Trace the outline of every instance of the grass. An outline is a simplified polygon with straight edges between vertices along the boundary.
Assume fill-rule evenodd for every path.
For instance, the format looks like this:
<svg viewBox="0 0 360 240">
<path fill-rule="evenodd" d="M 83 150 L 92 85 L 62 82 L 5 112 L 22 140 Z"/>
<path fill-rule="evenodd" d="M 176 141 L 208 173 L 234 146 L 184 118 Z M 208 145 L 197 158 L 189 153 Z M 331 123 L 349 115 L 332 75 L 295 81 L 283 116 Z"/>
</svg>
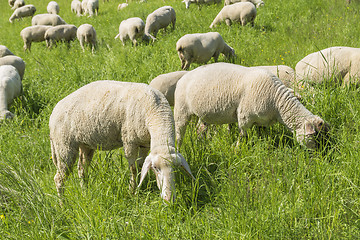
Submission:
<svg viewBox="0 0 360 240">
<path fill-rule="evenodd" d="M 46 49 L 45 43 L 33 43 L 31 54 L 23 51 L 20 31 L 31 24 L 30 17 L 10 24 L 8 19 L 12 13 L 5 0 L 0 2 L 0 43 L 25 60 L 24 94 L 16 100 L 10 109 L 17 117 L 13 120 L 0 123 L 0 238 L 5 239 L 355 239 L 360 238 L 360 170 L 359 132 L 360 96 L 359 89 L 352 87 L 342 88 L 331 83 L 315 86 L 313 90 L 302 92 L 303 104 L 310 110 L 331 124 L 331 146 L 328 150 L 308 151 L 296 143 L 291 132 L 278 124 L 266 129 L 250 129 L 248 138 L 241 140 L 236 147 L 238 133 L 234 130 L 229 134 L 226 126 L 218 126 L 211 130 L 206 138 L 198 139 L 194 125 L 189 127 L 181 152 L 187 160 L 196 178 L 193 183 L 182 171 L 176 174 L 177 201 L 172 205 L 164 205 L 160 196 L 152 173 L 137 195 L 128 192 L 129 173 L 127 161 L 120 150 L 96 153 L 91 166 L 88 188 L 82 190 L 76 173 L 72 174 L 66 183 L 65 202 L 63 209 L 59 206 L 53 179 L 56 170 L 50 156 L 48 120 L 54 106 L 61 99 L 87 83 L 102 79 L 147 83 L 159 74 L 180 70 L 180 64 L 175 47 L 177 39 L 187 33 L 206 32 L 222 5 L 205 6 L 200 11 L 194 4 L 187 10 L 181 1 L 150 0 L 143 4 L 133 1 L 122 11 L 116 12 L 118 1 L 100 2 L 99 16 L 94 18 L 78 17 L 70 11 L 70 1 L 58 0 L 61 16 L 66 22 L 74 24 L 91 23 L 98 33 L 98 49 L 94 55 L 89 50 L 83 53 L 77 40 L 69 48 L 62 44 L 51 50 Z M 360 32 L 357 26 L 360 20 L 360 5 L 355 2 L 348 6 L 343 1 L 302 0 L 268 0 L 258 12 L 254 28 L 221 25 L 213 30 L 220 32 L 227 43 L 234 48 L 238 57 L 234 63 L 247 66 L 284 64 L 292 67 L 307 54 L 332 46 L 359 46 Z M 176 31 L 160 32 L 154 45 L 142 43 L 135 49 L 128 42 L 124 48 L 120 41 L 114 39 L 121 21 L 127 18 L 137 16 L 145 20 L 148 13 L 164 5 L 173 5 L 177 14 Z M 39 0 L 32 0 L 39 14 L 46 12 L 46 4 Z M 191 70 L 200 66 L 192 63 Z"/>
</svg>

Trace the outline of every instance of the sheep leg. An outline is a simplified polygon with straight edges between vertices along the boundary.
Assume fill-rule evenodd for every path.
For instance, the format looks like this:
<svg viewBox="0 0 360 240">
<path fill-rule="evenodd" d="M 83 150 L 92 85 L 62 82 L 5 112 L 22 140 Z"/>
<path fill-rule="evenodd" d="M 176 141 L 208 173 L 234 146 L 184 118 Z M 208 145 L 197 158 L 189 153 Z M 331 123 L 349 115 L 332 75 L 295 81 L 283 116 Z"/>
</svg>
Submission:
<svg viewBox="0 0 360 240">
<path fill-rule="evenodd" d="M 136 183 L 137 169 L 136 162 L 138 155 L 139 151 L 139 147 L 136 145 L 129 143 L 124 142 L 123 149 L 124 147 L 124 152 L 125 156 L 128 160 L 130 171 L 130 183 L 129 188 L 130 192 L 134 193 L 136 188 Z M 124 134 L 123 137 L 124 139 Z"/>
<path fill-rule="evenodd" d="M 231 20 L 229 19 L 225 19 L 225 23 L 229 26 L 233 25 L 232 24 Z"/>
<path fill-rule="evenodd" d="M 172 30 L 176 30 L 175 29 L 176 18 L 173 22 L 172 20 Z"/>
<path fill-rule="evenodd" d="M 219 57 L 220 53 L 219 51 L 216 51 L 213 56 L 215 62 L 217 62 Z"/>
<path fill-rule="evenodd" d="M 78 175 L 80 179 L 81 183 L 80 181 L 82 188 L 87 183 L 88 177 L 88 169 L 92 159 L 94 152 L 95 151 L 84 146 L 80 146 L 78 166 Z"/>
<path fill-rule="evenodd" d="M 187 112 L 183 106 L 185 106 L 186 105 L 178 102 L 180 101 L 175 101 L 174 113 L 175 125 L 175 129 L 177 146 L 180 150 L 180 148 L 182 144 L 183 136 L 185 135 L 186 129 L 187 126 L 190 120 L 192 115 L 188 113 Z M 182 107 L 175 106 L 178 105 Z"/>
</svg>

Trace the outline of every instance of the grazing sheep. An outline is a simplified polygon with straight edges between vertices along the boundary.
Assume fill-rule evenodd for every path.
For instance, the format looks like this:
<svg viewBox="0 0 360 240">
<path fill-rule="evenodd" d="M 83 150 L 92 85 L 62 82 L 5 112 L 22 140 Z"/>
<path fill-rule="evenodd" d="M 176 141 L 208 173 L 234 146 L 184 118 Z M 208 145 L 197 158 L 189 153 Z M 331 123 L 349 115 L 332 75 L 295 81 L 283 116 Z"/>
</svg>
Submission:
<svg viewBox="0 0 360 240">
<path fill-rule="evenodd" d="M 20 19 L 24 17 L 32 17 L 36 11 L 36 10 L 35 6 L 30 4 L 31 5 L 27 5 L 17 8 L 13 13 L 9 19 L 9 22 L 12 23 L 14 19 Z"/>
<path fill-rule="evenodd" d="M 50 14 L 59 14 L 60 9 L 58 3 L 54 1 L 50 1 L 47 6 L 47 12 Z"/>
<path fill-rule="evenodd" d="M 53 44 L 56 44 L 56 42 L 61 41 L 65 41 L 68 43 L 68 47 L 70 47 L 70 42 L 76 39 L 77 29 L 78 28 L 74 25 L 60 25 L 49 28 L 46 32 L 44 36 L 48 48 L 51 48 Z"/>
<path fill-rule="evenodd" d="M 223 54 L 228 58 L 235 57 L 235 53 L 234 49 L 227 45 L 221 36 L 218 32 L 209 32 L 207 33 L 203 33 L 187 34 L 182 37 L 177 41 L 176 45 L 176 49 L 178 52 L 179 57 L 181 61 L 181 69 L 187 70 L 193 62 L 202 64 L 203 63 L 207 63 L 213 56 L 216 63 L 221 52 Z"/>
<path fill-rule="evenodd" d="M 342 80 L 344 84 L 349 84 L 350 80 L 355 83 L 360 84 L 360 48 L 344 47 L 330 47 L 310 54 L 305 57 L 297 63 L 295 69 L 297 76 L 300 80 L 308 80 L 312 83 L 320 83 L 324 80 L 328 79 L 332 79 L 336 81 L 340 81 Z"/>
<path fill-rule="evenodd" d="M 174 106 L 174 95 L 177 83 L 182 76 L 188 72 L 186 71 L 175 71 L 177 72 L 172 72 L 164 74 L 162 74 L 153 79 L 149 84 L 152 87 L 158 90 L 162 93 L 163 93 L 168 102 L 169 102 L 170 106 Z"/>
<path fill-rule="evenodd" d="M 88 0 L 83 0 L 81 3 L 82 10 L 84 15 L 88 14 L 87 6 Z"/>
<path fill-rule="evenodd" d="M 175 92 L 175 98 L 174 115 L 177 141 L 180 147 L 187 125 L 191 117 L 195 115 L 203 122 L 211 124 L 229 124 L 238 122 L 239 129 L 242 136 L 246 135 L 246 130 L 254 125 L 267 126 L 271 125 L 277 122 L 284 124 L 287 128 L 295 132 L 296 138 L 301 144 L 305 144 L 309 148 L 313 149 L 317 146 L 316 137 L 318 134 L 327 132 L 328 128 L 327 124 L 319 117 L 314 115 L 301 104 L 300 102 L 292 93 L 277 77 L 267 70 L 256 67 L 245 67 L 238 65 L 226 63 L 216 63 L 202 66 L 186 74 L 178 81 Z"/>
<path fill-rule="evenodd" d="M 261 6 L 263 6 L 266 4 L 261 0 L 224 0 L 224 6 L 230 5 L 238 2 L 249 2 L 253 3 L 256 7 L 257 8 Z"/>
<path fill-rule="evenodd" d="M 71 11 L 77 14 L 77 16 L 81 16 L 82 12 L 81 2 L 78 0 L 73 0 L 71 3 Z"/>
<path fill-rule="evenodd" d="M 25 6 L 25 1 L 23 0 L 15 0 L 14 4 L 12 8 L 12 10 L 14 10 L 20 7 Z"/>
<path fill-rule="evenodd" d="M 130 39 L 135 47 L 137 44 L 137 39 L 144 37 L 144 31 L 145 25 L 142 19 L 137 17 L 132 17 L 134 18 L 129 18 L 121 22 L 119 28 L 119 34 L 115 35 L 115 39 L 119 37 L 122 42 L 123 46 L 125 46 L 125 40 Z"/>
<path fill-rule="evenodd" d="M 39 15 L 35 15 L 32 19 L 32 25 L 49 25 L 53 26 L 66 24 L 66 23 L 60 16 L 52 14 L 37 14 Z"/>
<path fill-rule="evenodd" d="M 231 4 L 233 5 L 224 6 L 215 18 L 213 22 L 211 23 L 210 28 L 216 27 L 220 22 L 225 21 L 225 23 L 229 26 L 231 26 L 232 22 L 240 22 L 241 25 L 244 26 L 248 23 L 251 23 L 253 27 L 254 26 L 254 22 L 257 13 L 255 5 L 250 2 L 238 2 L 240 3 Z"/>
<path fill-rule="evenodd" d="M 123 147 L 125 156 L 128 160 L 129 166 L 131 171 L 130 188 L 135 189 L 135 181 L 137 174 L 136 164 L 142 167 L 139 186 L 141 185 L 148 171 L 152 169 L 155 173 L 158 186 L 161 191 L 161 197 L 168 201 L 175 198 L 175 188 L 173 166 L 180 165 L 192 176 L 191 171 L 184 157 L 175 151 L 174 128 L 174 123 L 172 111 L 164 96 L 158 91 L 145 84 L 104 80 L 90 83 L 67 96 L 56 105 L 50 117 L 49 123 L 51 148 L 53 161 L 57 168 L 57 172 L 54 179 L 59 196 L 63 196 L 65 179 L 69 174 L 79 153 L 78 172 L 80 179 L 86 180 L 87 170 L 95 150 L 101 149 L 106 151 Z M 149 148 L 151 151 L 148 156 Z"/>
<path fill-rule="evenodd" d="M 36 25 L 34 26 L 30 26 L 25 28 L 20 32 L 20 36 L 21 36 L 24 42 L 24 51 L 28 50 L 31 51 L 31 46 L 32 42 L 40 42 L 45 41 L 45 33 L 48 29 L 52 27 L 53 26 L 43 25 Z"/>
<path fill-rule="evenodd" d="M 185 3 L 186 8 L 188 9 L 191 3 L 193 3 L 197 4 L 199 8 L 203 5 L 206 4 L 218 4 L 222 1 L 220 0 L 184 0 L 181 2 Z"/>
<path fill-rule="evenodd" d="M 8 110 L 8 105 L 12 104 L 13 99 L 17 97 L 21 94 L 22 90 L 22 84 L 20 76 L 17 70 L 14 66 L 10 65 L 4 65 L 0 66 L 0 120 L 7 119 L 12 119 L 15 115 L 9 111 Z"/>
<path fill-rule="evenodd" d="M 147 16 L 145 28 L 145 35 L 150 38 L 154 40 L 156 39 L 156 36 L 159 30 L 160 29 L 164 28 L 165 31 L 167 27 L 171 22 L 173 31 L 175 28 L 176 18 L 176 14 L 174 9 L 170 6 L 165 6 L 160 8 L 159 8 Z"/>
<path fill-rule="evenodd" d="M 10 7 L 13 7 L 15 2 L 15 0 L 8 0 L 8 3 Z"/>
<path fill-rule="evenodd" d="M 118 11 L 123 9 L 128 6 L 128 3 L 120 3 L 118 6 L 117 11 L 118 9 Z"/>
<path fill-rule="evenodd" d="M 96 32 L 93 26 L 89 24 L 82 24 L 77 30 L 77 37 L 80 43 L 82 49 L 85 51 L 84 47 L 84 43 L 86 43 L 90 44 L 92 49 L 92 53 L 94 53 L 97 40 L 96 37 Z"/>
<path fill-rule="evenodd" d="M 97 17 L 98 14 L 99 8 L 99 0 L 88 0 L 87 3 L 87 12 L 89 13 L 89 17 L 92 17 L 95 13 Z"/>
<path fill-rule="evenodd" d="M 6 46 L 2 45 L 0 45 L 0 58 L 8 55 L 14 55 Z"/>
<path fill-rule="evenodd" d="M 20 76 L 21 80 L 22 80 L 24 75 L 25 69 L 25 63 L 22 58 L 19 57 L 14 55 L 6 55 L 8 56 L 1 57 L 0 60 L 0 66 L 5 65 L 11 65 L 16 68 Z"/>
</svg>

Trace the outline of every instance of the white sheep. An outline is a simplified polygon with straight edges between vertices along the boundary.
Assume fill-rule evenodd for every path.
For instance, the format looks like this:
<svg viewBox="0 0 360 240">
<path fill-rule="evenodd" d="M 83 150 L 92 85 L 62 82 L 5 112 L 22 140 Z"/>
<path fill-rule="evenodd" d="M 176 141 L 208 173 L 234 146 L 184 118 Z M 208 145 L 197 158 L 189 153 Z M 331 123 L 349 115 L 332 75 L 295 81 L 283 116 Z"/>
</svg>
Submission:
<svg viewBox="0 0 360 240">
<path fill-rule="evenodd" d="M 11 23 L 16 19 L 20 19 L 24 17 L 32 17 L 36 11 L 36 9 L 34 5 L 28 4 L 30 5 L 27 5 L 17 8 L 13 13 L 9 19 L 10 24 Z"/>
<path fill-rule="evenodd" d="M 117 11 L 118 9 L 118 11 L 123 9 L 127 7 L 128 5 L 128 3 L 120 3 L 118 6 Z"/>
<path fill-rule="evenodd" d="M 79 153 L 78 172 L 80 179 L 86 180 L 87 170 L 95 150 L 101 149 L 106 151 L 123 147 L 131 171 L 130 188 L 135 189 L 135 181 L 137 174 L 137 165 L 142 166 L 139 186 L 141 185 L 148 171 L 152 169 L 155 173 L 158 186 L 161 191 L 162 198 L 169 201 L 175 197 L 173 166 L 181 165 L 192 177 L 191 171 L 184 157 L 175 151 L 174 128 L 174 123 L 172 111 L 164 96 L 158 91 L 145 84 L 104 80 L 90 83 L 72 93 L 57 103 L 50 117 L 49 123 L 51 148 L 53 161 L 57 168 L 57 172 L 54 179 L 59 196 L 63 195 L 65 178 L 69 175 L 76 158 Z M 147 157 L 149 148 L 151 152 Z"/>
<path fill-rule="evenodd" d="M 191 3 L 197 4 L 199 8 L 203 5 L 206 4 L 217 4 L 221 2 L 221 0 L 184 0 L 181 2 L 185 3 L 186 8 L 188 9 Z"/>
<path fill-rule="evenodd" d="M 130 39 L 135 47 L 137 44 L 137 39 L 142 38 L 144 37 L 144 33 L 145 25 L 142 19 L 137 17 L 133 17 L 122 21 L 119 26 L 119 34 L 116 35 L 114 39 L 119 38 L 124 46 L 125 46 L 125 40 Z"/>
<path fill-rule="evenodd" d="M 256 7 L 257 8 L 261 6 L 263 6 L 266 4 L 261 0 L 224 0 L 224 6 L 230 5 L 238 2 L 249 2 L 253 3 Z"/>
<path fill-rule="evenodd" d="M 172 24 L 172 28 L 174 31 L 175 27 L 176 19 L 176 14 L 174 9 L 170 6 L 164 6 L 157 9 L 153 12 L 148 15 L 146 20 L 145 29 L 145 35 L 150 38 L 154 40 L 156 39 L 156 36 L 159 30 L 160 29 L 164 28 L 165 31 L 167 27 L 170 24 Z"/>
<path fill-rule="evenodd" d="M 340 81 L 342 80 L 344 84 L 348 84 L 351 82 L 360 83 L 360 48 L 344 47 L 330 47 L 310 54 L 305 57 L 296 64 L 295 70 L 300 82 L 301 81 L 305 80 L 305 85 L 308 79 L 311 83 L 320 83 L 327 79 L 332 79 L 335 81 Z"/>
<path fill-rule="evenodd" d="M 27 50 L 31 51 L 31 46 L 32 42 L 40 42 L 45 41 L 45 33 L 48 29 L 52 27 L 53 26 L 43 25 L 37 25 L 33 26 L 30 26 L 23 29 L 20 33 L 20 35 L 24 42 L 24 47 L 23 47 L 25 51 Z"/>
<path fill-rule="evenodd" d="M 16 68 L 20 76 L 21 80 L 22 80 L 24 75 L 25 69 L 25 63 L 22 58 L 19 57 L 14 55 L 6 55 L 8 56 L 1 57 L 0 60 L 0 66 L 7 65 L 11 65 Z"/>
<path fill-rule="evenodd" d="M 218 32 L 209 32 L 207 33 L 203 33 L 187 34 L 182 37 L 177 41 L 176 45 L 176 49 L 178 52 L 179 57 L 181 61 L 181 68 L 185 70 L 189 68 L 191 63 L 199 63 L 201 64 L 206 63 L 213 57 L 216 63 L 221 52 L 223 54 L 228 58 L 235 57 L 235 52 L 233 48 L 227 45 L 221 36 Z"/>
<path fill-rule="evenodd" d="M 60 8 L 57 2 L 53 1 L 50 1 L 47 6 L 47 12 L 50 14 L 59 14 Z"/>
<path fill-rule="evenodd" d="M 254 26 L 254 22 L 257 13 L 255 5 L 250 2 L 241 2 L 230 5 L 224 6 L 218 14 L 213 21 L 210 26 L 210 28 L 216 27 L 220 22 L 225 21 L 225 23 L 229 26 L 231 26 L 232 22 L 240 22 L 241 25 L 244 26 L 248 23 L 251 23 L 253 27 Z"/>
<path fill-rule="evenodd" d="M 66 23 L 59 15 L 51 14 L 36 14 L 32 19 L 32 25 L 49 25 L 53 26 L 66 24 Z"/>
<path fill-rule="evenodd" d="M 8 55 L 14 55 L 6 46 L 2 45 L 0 45 L 0 58 Z"/>
<path fill-rule="evenodd" d="M 292 88 L 297 87 L 295 84 L 296 77 L 295 70 L 292 68 L 288 66 L 284 65 L 275 65 L 271 66 L 256 66 L 267 70 L 269 71 L 280 79 L 288 88 Z"/>
<path fill-rule="evenodd" d="M 15 1 L 13 5 L 12 10 L 14 10 L 20 7 L 25 6 L 25 1 L 23 0 L 15 0 Z"/>
<path fill-rule="evenodd" d="M 89 43 L 87 44 L 91 45 L 92 51 L 92 53 L 94 53 L 97 41 L 96 32 L 93 26 L 89 24 L 81 24 L 77 30 L 77 37 L 80 43 L 81 48 L 85 51 L 84 47 L 84 43 Z"/>
<path fill-rule="evenodd" d="M 211 124 L 229 124 L 238 122 L 241 137 L 246 135 L 246 130 L 254 125 L 268 126 L 277 122 L 284 124 L 290 130 L 295 131 L 296 139 L 301 143 L 312 149 L 316 147 L 317 143 L 315 137 L 320 133 L 326 133 L 328 129 L 327 124 L 319 117 L 314 115 L 301 104 L 300 102 L 293 94 L 277 77 L 266 70 L 258 67 L 245 67 L 238 65 L 227 63 L 216 63 L 202 66 L 186 74 L 178 81 L 175 92 L 175 98 L 174 115 L 177 141 L 180 147 L 188 123 L 191 117 L 196 115 L 203 122 Z"/>
<path fill-rule="evenodd" d="M 82 12 L 81 2 L 78 0 L 73 0 L 71 3 L 71 11 L 77 14 L 77 16 L 81 16 Z"/>
<path fill-rule="evenodd" d="M 56 44 L 56 42 L 61 41 L 65 41 L 68 43 L 68 47 L 70 47 L 70 42 L 76 39 L 77 29 L 78 28 L 74 25 L 67 24 L 65 25 L 60 25 L 49 28 L 45 33 L 44 37 L 48 48 L 51 48 L 53 44 Z"/>
<path fill-rule="evenodd" d="M 10 105 L 13 101 L 13 99 L 17 97 L 21 94 L 22 90 L 22 84 L 20 76 L 17 70 L 14 66 L 10 65 L 4 65 L 0 66 L 0 118 L 1 120 L 6 119 L 12 119 L 15 115 L 8 110 L 8 105 Z"/>
<path fill-rule="evenodd" d="M 83 0 L 81 3 L 82 11 L 84 15 L 88 14 L 88 11 L 87 6 L 88 0 Z"/>
<path fill-rule="evenodd" d="M 160 91 L 165 97 L 171 106 L 174 106 L 174 95 L 177 83 L 182 76 L 188 72 L 186 71 L 175 71 L 177 72 L 172 72 L 164 74 L 162 74 L 154 78 L 148 85 Z"/>
<path fill-rule="evenodd" d="M 98 15 L 99 7 L 99 0 L 88 0 L 87 3 L 87 11 L 89 15 L 89 17 L 92 17 L 95 13 L 96 17 Z"/>
</svg>

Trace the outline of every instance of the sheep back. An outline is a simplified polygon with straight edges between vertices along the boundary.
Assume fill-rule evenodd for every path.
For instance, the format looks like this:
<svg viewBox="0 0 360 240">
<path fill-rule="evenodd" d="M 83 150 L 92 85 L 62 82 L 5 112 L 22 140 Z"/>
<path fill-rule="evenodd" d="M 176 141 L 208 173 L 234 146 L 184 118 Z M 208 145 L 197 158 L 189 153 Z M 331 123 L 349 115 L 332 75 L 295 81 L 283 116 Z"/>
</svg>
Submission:
<svg viewBox="0 0 360 240">
<path fill-rule="evenodd" d="M 53 1 L 50 1 L 47 6 L 47 12 L 50 14 L 59 14 L 60 8 L 57 2 Z"/>
<path fill-rule="evenodd" d="M 14 55 L 6 55 L 8 56 L 1 57 L 0 60 L 0 66 L 5 65 L 11 65 L 16 68 L 19 74 L 21 79 L 23 79 L 24 74 L 25 70 L 25 63 L 22 58 L 19 57 Z"/>
<path fill-rule="evenodd" d="M 2 45 L 0 45 L 0 58 L 8 55 L 14 55 L 6 46 Z"/>
<path fill-rule="evenodd" d="M 36 14 L 32 19 L 32 25 L 49 25 L 53 26 L 66 24 L 66 23 L 59 15 L 51 14 Z"/>
</svg>

